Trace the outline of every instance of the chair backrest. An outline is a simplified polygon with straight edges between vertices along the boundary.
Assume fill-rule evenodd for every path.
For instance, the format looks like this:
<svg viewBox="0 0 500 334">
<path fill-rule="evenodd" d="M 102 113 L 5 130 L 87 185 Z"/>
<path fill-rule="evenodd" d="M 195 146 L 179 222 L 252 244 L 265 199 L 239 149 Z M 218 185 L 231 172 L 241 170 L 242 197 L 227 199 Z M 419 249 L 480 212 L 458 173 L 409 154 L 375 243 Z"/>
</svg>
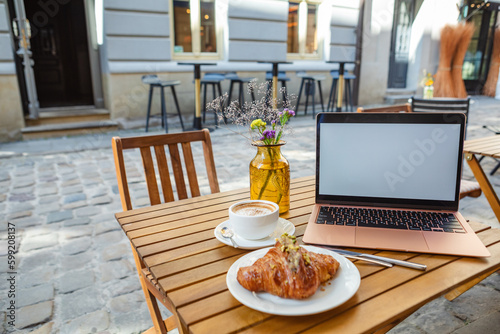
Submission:
<svg viewBox="0 0 500 334">
<path fill-rule="evenodd" d="M 432 111 L 441 112 L 462 112 L 468 115 L 469 108 L 470 104 L 470 96 L 464 99 L 452 98 L 440 98 L 426 99 L 411 97 L 411 107 L 414 112 L 434 112 Z"/>
<path fill-rule="evenodd" d="M 211 193 L 219 193 L 219 188 L 209 131 L 205 130 L 178 133 L 124 138 L 112 137 L 112 145 L 119 189 L 122 205 L 124 211 L 131 210 L 132 206 L 126 172 L 123 151 L 130 149 L 140 149 L 151 206 L 161 203 L 154 162 L 151 151 L 153 148 L 160 179 L 161 188 L 165 202 L 175 201 L 171 178 L 173 176 L 178 199 L 189 198 L 184 175 L 187 175 L 191 197 L 200 196 L 200 190 L 191 147 L 191 142 L 202 142 L 203 152 L 207 175 Z M 168 146 L 172 175 L 168 165 L 165 146 Z M 179 152 L 179 145 L 181 145 L 183 160 Z M 183 161 L 186 168 L 183 170 Z"/>
<path fill-rule="evenodd" d="M 373 108 L 368 108 L 358 107 L 357 112 L 373 112 L 392 113 L 409 112 L 413 112 L 409 103 L 405 103 L 407 104 L 399 105 L 394 105 L 381 107 Z"/>
<path fill-rule="evenodd" d="M 469 115 L 468 117 L 470 103 L 470 96 L 464 99 L 456 98 L 439 98 L 427 99 L 411 97 L 411 105 L 413 112 L 461 112 L 465 114 L 466 118 L 466 127 L 467 129 Z"/>
</svg>

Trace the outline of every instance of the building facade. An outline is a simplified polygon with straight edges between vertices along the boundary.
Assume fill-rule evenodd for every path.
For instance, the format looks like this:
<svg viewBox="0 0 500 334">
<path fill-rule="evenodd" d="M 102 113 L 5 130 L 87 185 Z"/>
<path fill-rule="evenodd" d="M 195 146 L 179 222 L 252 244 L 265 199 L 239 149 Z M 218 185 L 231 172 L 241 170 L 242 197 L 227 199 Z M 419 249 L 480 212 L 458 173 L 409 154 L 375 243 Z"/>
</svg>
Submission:
<svg viewBox="0 0 500 334">
<path fill-rule="evenodd" d="M 463 1 L 447 0 L 184 0 L 43 0 L 36 1 L 0 0 L 0 141 L 20 139 L 24 131 L 50 113 L 53 119 L 59 114 L 84 113 L 89 110 L 99 110 L 111 120 L 130 119 L 145 119 L 149 87 L 142 83 L 141 77 L 146 74 L 157 74 L 161 79 L 182 81 L 176 88 L 183 115 L 191 116 L 194 109 L 193 67 L 178 65 L 178 62 L 211 62 L 217 65 L 201 67 L 203 72 L 237 72 L 240 76 L 255 77 L 262 83 L 271 66 L 258 61 L 288 61 L 293 63 L 279 66 L 290 78 L 287 91 L 297 94 L 300 82 L 297 71 L 326 75 L 322 88 L 324 98 L 328 98 L 331 82 L 330 71 L 338 68 L 338 61 L 348 62 L 345 67 L 355 74 L 355 101 L 360 105 L 384 103 L 388 95 L 419 94 L 419 82 L 424 70 L 436 73 L 439 54 L 439 31 L 446 24 L 456 24 Z M 160 99 L 157 93 L 153 101 L 153 110 L 159 110 Z M 171 96 L 167 94 L 167 109 L 170 105 Z"/>
</svg>

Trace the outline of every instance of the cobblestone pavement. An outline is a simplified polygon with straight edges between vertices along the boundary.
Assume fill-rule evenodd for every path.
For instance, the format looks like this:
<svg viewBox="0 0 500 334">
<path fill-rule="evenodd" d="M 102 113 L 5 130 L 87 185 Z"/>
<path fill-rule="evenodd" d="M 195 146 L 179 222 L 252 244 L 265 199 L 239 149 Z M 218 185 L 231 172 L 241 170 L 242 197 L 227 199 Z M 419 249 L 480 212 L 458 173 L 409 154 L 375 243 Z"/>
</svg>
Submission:
<svg viewBox="0 0 500 334">
<path fill-rule="evenodd" d="M 104 133 L 64 138 L 26 141 L 0 145 L 0 243 L 0 268 L 3 276 L 0 282 L 0 331 L 10 333 L 139 333 L 152 325 L 138 280 L 129 244 L 114 217 L 115 212 L 121 211 L 110 142 L 112 135 L 129 136 L 143 134 L 142 130 L 128 130 L 114 133 Z M 426 305 L 391 331 L 395 333 L 500 333 L 500 276 L 497 272 L 452 302 L 440 298 Z M 211 134 L 221 191 L 248 186 L 248 164 L 255 152 L 245 139 L 225 129 L 218 129 Z M 292 121 L 294 132 L 287 137 L 288 143 L 282 150 L 290 162 L 292 178 L 314 174 L 314 123 L 310 115 L 298 117 Z M 481 126 L 485 124 L 500 126 L 499 108 L 500 101 L 482 97 L 475 97 L 471 109 L 468 132 L 468 139 L 492 134 Z M 484 222 L 496 227 L 500 226 L 483 195 L 479 198 L 467 198 L 461 201 L 461 211 L 465 217 Z M 126 156 L 136 166 L 130 173 L 135 206 L 148 205 L 147 193 L 142 179 L 141 164 L 137 152 Z M 7 222 L 15 227 L 15 240 L 19 249 L 15 257 L 15 282 L 5 275 L 8 269 L 7 254 L 8 233 Z M 8 325 L 10 300 L 16 301 L 15 327 Z M 500 194 L 500 171 L 491 179 Z M 484 159 L 483 165 L 487 171 L 493 168 L 495 161 Z M 466 165 L 464 178 L 473 179 Z M 16 298 L 7 297 L 10 289 L 15 290 Z M 204 192 L 209 193 L 206 181 L 202 186 Z M 201 152 L 201 148 L 195 146 L 194 153 Z"/>
</svg>

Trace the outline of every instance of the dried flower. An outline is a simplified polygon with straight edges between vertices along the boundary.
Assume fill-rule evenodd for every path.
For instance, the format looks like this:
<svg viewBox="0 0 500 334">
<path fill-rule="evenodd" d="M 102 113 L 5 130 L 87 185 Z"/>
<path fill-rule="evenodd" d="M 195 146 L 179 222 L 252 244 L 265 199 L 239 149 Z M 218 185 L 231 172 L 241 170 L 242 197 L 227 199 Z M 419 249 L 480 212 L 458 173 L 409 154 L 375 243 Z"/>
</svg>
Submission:
<svg viewBox="0 0 500 334">
<path fill-rule="evenodd" d="M 237 100 L 231 101 L 226 105 L 228 94 L 226 93 L 207 104 L 207 109 L 213 109 L 217 114 L 220 122 L 226 124 L 226 120 L 231 120 L 234 125 L 245 127 L 249 132 L 249 139 L 253 141 L 259 140 L 268 145 L 277 144 L 286 130 L 288 121 L 291 117 L 295 116 L 295 112 L 291 108 L 290 102 L 294 97 L 289 96 L 283 101 L 279 101 L 283 106 L 283 112 L 272 108 L 272 100 L 269 96 L 268 82 L 258 85 L 254 79 L 248 86 L 248 90 L 255 92 L 263 97 L 251 102 L 245 102 L 242 107 Z"/>
</svg>

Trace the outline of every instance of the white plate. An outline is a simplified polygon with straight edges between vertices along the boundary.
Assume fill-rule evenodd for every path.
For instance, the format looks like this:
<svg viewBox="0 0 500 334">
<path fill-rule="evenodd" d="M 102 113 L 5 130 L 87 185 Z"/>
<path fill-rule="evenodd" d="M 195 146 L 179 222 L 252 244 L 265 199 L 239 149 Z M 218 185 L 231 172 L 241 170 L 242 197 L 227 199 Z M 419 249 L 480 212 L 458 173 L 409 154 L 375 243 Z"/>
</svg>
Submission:
<svg viewBox="0 0 500 334">
<path fill-rule="evenodd" d="M 277 238 L 285 232 L 292 236 L 295 231 L 295 227 L 294 224 L 280 217 L 277 226 L 274 232 L 267 237 L 262 239 L 254 240 L 245 239 L 240 236 L 239 237 L 236 233 L 233 237 L 233 239 L 241 249 L 257 249 L 270 246 L 274 246 L 275 242 L 275 238 Z M 232 246 L 231 242 L 229 238 L 224 238 L 220 233 L 221 228 L 226 227 L 232 228 L 229 220 L 220 224 L 215 228 L 214 233 L 215 236 L 218 240 L 227 245 Z"/>
<path fill-rule="evenodd" d="M 293 316 L 306 315 L 320 313 L 334 308 L 342 304 L 351 298 L 355 294 L 359 287 L 360 283 L 360 275 L 358 270 L 354 264 L 341 255 L 325 249 L 312 246 L 303 246 L 309 251 L 333 256 L 340 264 L 339 268 L 335 276 L 329 281 L 321 285 L 313 296 L 302 300 L 286 299 L 263 292 L 257 293 L 253 293 L 241 286 L 237 280 L 237 273 L 239 268 L 251 265 L 258 259 L 264 256 L 270 248 L 260 249 L 245 255 L 236 261 L 230 268 L 226 277 L 226 283 L 231 294 L 241 303 L 253 309 L 270 314 Z"/>
</svg>

